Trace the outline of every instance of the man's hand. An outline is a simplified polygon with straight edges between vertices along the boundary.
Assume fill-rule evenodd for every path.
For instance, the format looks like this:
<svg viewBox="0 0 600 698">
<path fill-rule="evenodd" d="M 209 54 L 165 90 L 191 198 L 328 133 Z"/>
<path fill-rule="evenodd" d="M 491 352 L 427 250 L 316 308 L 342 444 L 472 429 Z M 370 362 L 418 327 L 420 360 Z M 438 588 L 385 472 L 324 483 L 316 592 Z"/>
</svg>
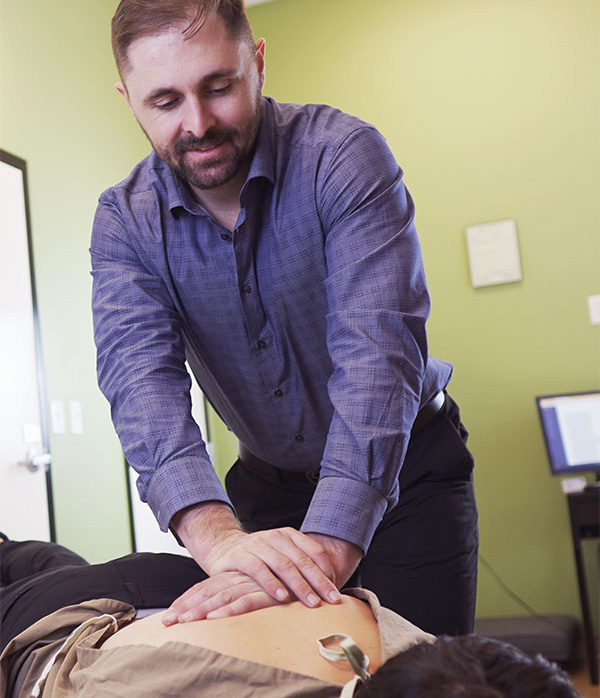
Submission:
<svg viewBox="0 0 600 698">
<path fill-rule="evenodd" d="M 221 572 L 195 585 L 175 600 L 163 617 L 163 623 L 168 626 L 179 622 L 183 623 L 203 619 L 213 619 L 239 615 L 270 606 L 279 604 L 249 577 L 239 572 Z"/>
<path fill-rule="evenodd" d="M 336 571 L 329 549 L 320 541 L 291 528 L 276 529 L 247 534 L 240 529 L 230 508 L 224 504 L 211 502 L 192 506 L 176 514 L 171 522 L 182 542 L 200 565 L 214 580 L 208 580 L 196 586 L 196 593 L 203 584 L 201 604 L 206 604 L 205 592 L 210 588 L 214 600 L 223 592 L 227 592 L 229 579 L 218 574 L 224 572 L 239 572 L 252 580 L 275 601 L 284 603 L 295 597 L 307 606 L 317 606 L 321 599 L 331 603 L 338 603 L 341 599 L 337 586 Z M 239 607 L 242 603 L 237 600 L 248 595 L 242 592 L 234 600 Z M 211 601 L 211 610 L 217 609 Z M 347 563 L 339 568 L 345 570 Z"/>
<path fill-rule="evenodd" d="M 283 602 L 274 599 L 268 594 L 248 575 L 234 571 L 217 572 L 206 580 L 193 586 L 175 601 L 163 617 L 165 625 L 204 619 L 213 619 L 238 615 Z M 359 548 L 343 540 L 321 534 L 310 534 L 307 536 L 322 544 L 329 552 L 329 556 L 335 570 L 335 580 L 341 586 L 352 574 L 359 562 L 362 554 Z M 282 533 L 288 529 L 279 529 Z"/>
<path fill-rule="evenodd" d="M 309 533 L 308 536 L 322 545 L 328 552 L 329 558 L 334 568 L 335 573 L 333 579 L 337 587 L 340 588 L 346 583 L 358 566 L 363 554 L 359 547 L 347 541 L 328 535 L 316 533 Z"/>
</svg>

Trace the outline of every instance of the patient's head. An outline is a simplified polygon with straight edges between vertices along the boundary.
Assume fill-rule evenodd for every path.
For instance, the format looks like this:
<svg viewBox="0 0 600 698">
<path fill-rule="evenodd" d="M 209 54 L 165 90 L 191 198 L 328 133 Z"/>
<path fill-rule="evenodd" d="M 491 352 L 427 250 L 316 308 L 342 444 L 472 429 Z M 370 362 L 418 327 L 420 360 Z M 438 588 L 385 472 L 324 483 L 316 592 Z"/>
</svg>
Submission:
<svg viewBox="0 0 600 698">
<path fill-rule="evenodd" d="M 461 637 L 440 637 L 435 642 L 416 645 L 388 660 L 367 684 L 359 685 L 355 693 L 355 698 L 580 698 L 560 668 L 540 656 L 530 657 L 514 647 L 494 640 L 473 635 Z"/>
</svg>

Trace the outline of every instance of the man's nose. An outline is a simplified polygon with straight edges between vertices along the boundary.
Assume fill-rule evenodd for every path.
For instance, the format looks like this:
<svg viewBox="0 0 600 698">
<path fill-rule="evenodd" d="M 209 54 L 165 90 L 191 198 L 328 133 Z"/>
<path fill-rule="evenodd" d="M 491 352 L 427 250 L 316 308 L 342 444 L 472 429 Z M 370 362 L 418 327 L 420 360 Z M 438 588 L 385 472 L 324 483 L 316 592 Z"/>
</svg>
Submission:
<svg viewBox="0 0 600 698">
<path fill-rule="evenodd" d="M 183 117 L 182 126 L 183 130 L 193 134 L 198 137 L 203 137 L 210 128 L 215 125 L 216 120 L 209 106 L 201 99 L 195 98 L 188 101 L 185 106 Z"/>
</svg>

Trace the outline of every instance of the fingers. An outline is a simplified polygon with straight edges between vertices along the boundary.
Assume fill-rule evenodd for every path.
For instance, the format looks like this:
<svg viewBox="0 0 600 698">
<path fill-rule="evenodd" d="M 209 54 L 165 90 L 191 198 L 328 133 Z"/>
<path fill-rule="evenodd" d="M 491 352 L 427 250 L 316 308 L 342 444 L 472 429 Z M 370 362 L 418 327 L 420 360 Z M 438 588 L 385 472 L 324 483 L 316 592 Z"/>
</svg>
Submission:
<svg viewBox="0 0 600 698">
<path fill-rule="evenodd" d="M 309 535 L 304 534 L 292 528 L 281 529 L 286 532 L 290 537 L 299 550 L 309 557 L 317 568 L 333 583 L 334 587 L 337 582 L 336 575 L 336 567 L 333 562 L 330 552 L 321 542 Z"/>
<path fill-rule="evenodd" d="M 318 606 L 321 599 L 331 603 L 338 603 L 341 598 L 338 590 L 332 580 L 335 576 L 335 569 L 324 546 L 319 542 L 291 528 L 284 528 L 253 533 L 236 540 L 234 544 L 216 563 L 213 568 L 219 571 L 227 569 L 237 569 L 255 580 L 260 587 L 275 600 L 282 602 L 289 600 L 290 594 L 309 607 Z"/>
<path fill-rule="evenodd" d="M 323 600 L 330 603 L 337 603 L 341 601 L 341 596 L 335 583 L 336 579 L 336 569 L 327 550 L 321 543 L 294 529 L 290 528 L 279 531 L 284 537 L 280 550 L 294 563 L 295 569 L 290 572 L 296 579 L 296 586 L 292 586 L 284 579 L 288 587 L 300 601 L 311 606 L 318 605 L 319 598 L 315 604 L 315 593 Z"/>
<path fill-rule="evenodd" d="M 277 603 L 287 603 L 294 597 L 309 607 L 318 606 L 323 600 L 329 603 L 339 603 L 342 599 L 335 582 L 339 574 L 335 560 L 327 544 L 291 528 L 282 528 L 248 534 L 238 530 L 227 533 L 218 544 L 212 545 L 210 557 L 203 566 L 211 576 L 182 594 L 171 606 L 163 617 L 163 624 L 168 625 L 179 622 L 236 615 Z"/>
<path fill-rule="evenodd" d="M 212 611 L 207 615 L 207 619 L 211 620 L 226 617 L 239 615 L 278 604 L 278 602 L 274 601 L 270 596 L 263 591 L 259 590 L 248 594 L 239 598 L 227 605 L 223 606 L 216 610 Z"/>
<path fill-rule="evenodd" d="M 287 564 L 284 556 L 261 541 L 252 541 L 251 545 L 241 546 L 235 550 L 226 558 L 222 559 L 220 564 L 237 570 L 249 576 L 263 590 L 273 599 L 278 602 L 283 603 L 290 601 L 290 595 L 286 587 L 286 580 L 279 577 L 273 570 L 273 566 L 277 569 L 282 569 Z"/>
<path fill-rule="evenodd" d="M 251 594 L 263 594 L 266 598 L 262 604 L 274 603 L 272 599 L 250 578 L 238 572 L 221 572 L 192 587 L 174 601 L 163 616 L 162 621 L 166 626 L 181 622 L 187 622 L 207 618 L 209 614 L 220 609 L 229 607 L 240 599 Z M 254 599 L 255 608 L 259 608 L 258 599 Z M 244 602 L 233 607 L 244 608 Z M 248 610 L 252 610 L 250 602 L 246 602 Z"/>
</svg>

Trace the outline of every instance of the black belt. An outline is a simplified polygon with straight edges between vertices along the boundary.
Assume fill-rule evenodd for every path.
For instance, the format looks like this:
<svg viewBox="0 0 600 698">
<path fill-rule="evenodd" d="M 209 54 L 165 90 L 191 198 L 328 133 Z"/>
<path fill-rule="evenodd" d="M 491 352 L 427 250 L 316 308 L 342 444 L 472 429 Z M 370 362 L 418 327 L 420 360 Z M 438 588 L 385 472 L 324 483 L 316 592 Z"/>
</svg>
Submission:
<svg viewBox="0 0 600 698">
<path fill-rule="evenodd" d="M 307 471 L 291 471 L 278 468 L 262 460 L 249 451 L 241 442 L 239 448 L 239 460 L 245 465 L 272 480 L 294 482 L 309 482 L 316 484 L 319 478 L 319 469 Z M 422 430 L 441 410 L 445 401 L 445 393 L 441 391 L 419 410 L 411 431 L 411 437 Z"/>
</svg>

